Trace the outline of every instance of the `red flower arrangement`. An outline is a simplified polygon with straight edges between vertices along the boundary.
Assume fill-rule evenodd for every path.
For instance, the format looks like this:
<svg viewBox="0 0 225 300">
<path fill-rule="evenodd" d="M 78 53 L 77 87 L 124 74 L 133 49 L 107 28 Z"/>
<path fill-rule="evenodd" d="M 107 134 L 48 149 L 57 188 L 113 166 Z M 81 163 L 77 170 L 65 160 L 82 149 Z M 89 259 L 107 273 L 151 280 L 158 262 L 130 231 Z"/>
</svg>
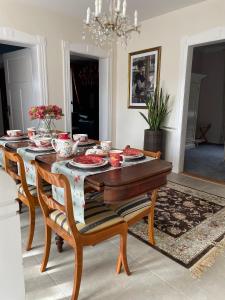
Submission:
<svg viewBox="0 0 225 300">
<path fill-rule="evenodd" d="M 40 120 L 49 119 L 53 119 L 57 120 L 61 119 L 64 114 L 63 115 L 62 110 L 59 106 L 55 105 L 49 105 L 47 106 L 35 106 L 30 108 L 29 111 L 29 115 L 31 120 L 39 119 Z"/>
</svg>

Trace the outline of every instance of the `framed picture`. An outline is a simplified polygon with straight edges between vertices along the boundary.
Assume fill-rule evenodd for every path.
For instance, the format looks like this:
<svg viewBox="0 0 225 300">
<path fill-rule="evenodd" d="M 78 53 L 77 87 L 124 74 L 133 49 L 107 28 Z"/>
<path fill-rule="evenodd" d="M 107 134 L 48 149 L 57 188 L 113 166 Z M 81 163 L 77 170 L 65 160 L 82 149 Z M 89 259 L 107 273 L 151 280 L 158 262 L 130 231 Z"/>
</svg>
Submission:
<svg viewBox="0 0 225 300">
<path fill-rule="evenodd" d="M 145 101 L 146 97 L 147 97 L 154 92 L 156 88 L 159 88 L 160 73 L 161 51 L 161 47 L 153 48 L 131 53 L 129 53 L 129 91 L 128 108 L 146 108 Z"/>
</svg>

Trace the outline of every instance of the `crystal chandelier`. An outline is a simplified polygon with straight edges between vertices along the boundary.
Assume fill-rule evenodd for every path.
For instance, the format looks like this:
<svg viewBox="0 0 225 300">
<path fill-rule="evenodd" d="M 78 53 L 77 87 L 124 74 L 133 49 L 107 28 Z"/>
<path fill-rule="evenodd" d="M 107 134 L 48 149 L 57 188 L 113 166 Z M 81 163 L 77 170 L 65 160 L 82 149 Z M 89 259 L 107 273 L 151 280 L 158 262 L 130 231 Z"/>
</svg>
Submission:
<svg viewBox="0 0 225 300">
<path fill-rule="evenodd" d="M 132 23 L 126 13 L 127 8 L 127 4 L 126 0 L 124 0 L 121 7 L 121 0 L 109 0 L 109 10 L 108 14 L 102 11 L 102 0 L 95 0 L 95 10 L 91 11 L 90 7 L 87 8 L 87 14 L 86 19 L 84 22 L 84 27 L 88 31 L 92 38 L 98 46 L 102 46 L 108 43 L 111 47 L 114 42 L 121 40 L 122 46 L 126 46 L 129 39 L 133 31 L 140 33 L 139 29 L 138 20 L 138 13 L 135 9 L 133 22 Z M 85 39 L 85 32 L 83 37 Z"/>
</svg>

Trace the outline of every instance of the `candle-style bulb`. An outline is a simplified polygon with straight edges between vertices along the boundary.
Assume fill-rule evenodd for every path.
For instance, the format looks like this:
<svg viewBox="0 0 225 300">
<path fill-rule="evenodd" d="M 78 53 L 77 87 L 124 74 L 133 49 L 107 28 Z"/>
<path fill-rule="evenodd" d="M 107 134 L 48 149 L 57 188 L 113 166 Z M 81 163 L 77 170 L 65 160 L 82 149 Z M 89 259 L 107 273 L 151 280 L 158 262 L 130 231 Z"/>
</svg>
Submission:
<svg viewBox="0 0 225 300">
<path fill-rule="evenodd" d="M 87 8 L 87 13 L 86 24 L 88 25 L 90 22 L 90 13 L 91 15 L 90 7 Z"/>
<path fill-rule="evenodd" d="M 98 0 L 95 0 L 95 17 L 99 16 L 98 15 Z"/>
<path fill-rule="evenodd" d="M 120 12 L 120 7 L 121 1 L 119 0 L 117 0 L 117 4 L 116 11 L 119 12 Z"/>
<path fill-rule="evenodd" d="M 123 6 L 122 15 L 125 19 L 126 16 L 126 11 L 127 5 L 126 0 L 123 1 Z"/>
<path fill-rule="evenodd" d="M 134 15 L 134 26 L 137 27 L 138 25 L 137 26 L 138 22 L 138 14 L 137 10 L 135 10 Z"/>
<path fill-rule="evenodd" d="M 98 3 L 98 15 L 101 14 L 102 8 L 102 0 L 99 0 Z"/>
</svg>

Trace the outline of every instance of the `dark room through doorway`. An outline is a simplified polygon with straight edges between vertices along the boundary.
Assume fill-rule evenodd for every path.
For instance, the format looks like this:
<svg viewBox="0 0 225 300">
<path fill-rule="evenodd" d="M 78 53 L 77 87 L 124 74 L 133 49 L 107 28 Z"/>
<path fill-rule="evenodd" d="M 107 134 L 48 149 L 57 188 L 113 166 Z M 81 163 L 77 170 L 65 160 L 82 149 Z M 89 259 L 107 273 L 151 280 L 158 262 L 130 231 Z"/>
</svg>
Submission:
<svg viewBox="0 0 225 300">
<path fill-rule="evenodd" d="M 71 73 L 72 109 L 72 130 L 73 134 L 88 134 L 89 138 L 99 140 L 99 60 L 87 57 L 75 55 L 71 55 L 70 59 Z"/>
</svg>

